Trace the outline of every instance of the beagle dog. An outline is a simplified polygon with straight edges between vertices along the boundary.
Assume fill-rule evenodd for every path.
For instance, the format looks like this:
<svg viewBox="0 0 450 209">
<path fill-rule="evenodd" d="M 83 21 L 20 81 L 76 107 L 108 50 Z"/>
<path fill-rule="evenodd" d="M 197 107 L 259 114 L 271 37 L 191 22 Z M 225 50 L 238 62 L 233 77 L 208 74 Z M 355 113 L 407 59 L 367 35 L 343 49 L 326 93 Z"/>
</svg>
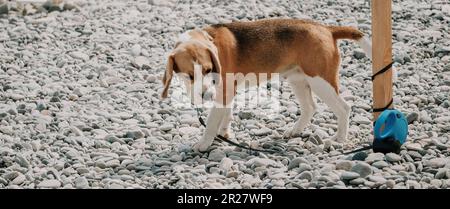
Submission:
<svg viewBox="0 0 450 209">
<path fill-rule="evenodd" d="M 228 138 L 232 114 L 231 105 L 237 89 L 241 86 L 239 82 L 227 82 L 231 75 L 242 74 L 270 74 L 277 73 L 287 80 L 300 104 L 301 114 L 296 123 L 283 134 L 287 138 L 300 134 L 309 123 L 316 109 L 316 105 L 312 96 L 312 91 L 329 107 L 337 117 L 338 125 L 337 134 L 331 139 L 343 143 L 347 137 L 349 122 L 350 107 L 339 94 L 339 75 L 340 55 L 336 40 L 343 39 L 349 39 L 357 41 L 370 59 L 372 50 L 370 40 L 366 38 L 362 32 L 352 27 L 342 26 L 327 26 L 310 20 L 278 19 L 269 19 L 249 22 L 235 22 L 208 26 L 202 29 L 194 29 L 181 34 L 174 49 L 168 58 L 166 70 L 162 79 L 164 87 L 161 97 L 166 99 L 172 78 L 175 73 L 181 77 L 185 84 L 189 95 L 193 98 L 202 96 L 210 84 L 204 83 L 196 91 L 194 81 L 212 75 L 216 75 L 214 79 L 216 90 L 215 105 L 208 116 L 206 129 L 200 141 L 194 145 L 194 151 L 205 152 L 212 144 L 215 137 L 218 133 Z M 262 82 L 257 81 L 256 85 Z"/>
</svg>

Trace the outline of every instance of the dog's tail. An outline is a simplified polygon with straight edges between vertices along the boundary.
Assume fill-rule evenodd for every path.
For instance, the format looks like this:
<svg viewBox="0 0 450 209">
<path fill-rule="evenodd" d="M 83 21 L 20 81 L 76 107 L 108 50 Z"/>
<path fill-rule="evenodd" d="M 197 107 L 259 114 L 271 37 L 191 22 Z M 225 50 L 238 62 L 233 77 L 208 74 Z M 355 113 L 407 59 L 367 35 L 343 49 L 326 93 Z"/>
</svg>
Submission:
<svg viewBox="0 0 450 209">
<path fill-rule="evenodd" d="M 335 40 L 336 39 L 347 39 L 358 40 L 364 36 L 364 33 L 353 27 L 347 26 L 328 26 L 328 28 L 331 32 Z"/>
<path fill-rule="evenodd" d="M 328 26 L 328 28 L 331 32 L 335 40 L 342 39 L 349 39 L 357 41 L 358 44 L 364 51 L 369 58 L 372 59 L 372 48 L 371 44 L 370 39 L 367 38 L 364 33 L 357 29 L 353 27 L 347 26 Z"/>
<path fill-rule="evenodd" d="M 371 60 L 372 60 L 372 46 L 370 38 L 359 30 L 353 27 L 345 26 L 328 26 L 328 27 L 332 34 L 335 40 L 340 39 L 348 39 L 355 40 L 359 46 L 363 49 L 367 57 Z M 392 72 L 394 82 L 398 78 L 397 71 L 395 67 L 392 67 Z"/>
</svg>

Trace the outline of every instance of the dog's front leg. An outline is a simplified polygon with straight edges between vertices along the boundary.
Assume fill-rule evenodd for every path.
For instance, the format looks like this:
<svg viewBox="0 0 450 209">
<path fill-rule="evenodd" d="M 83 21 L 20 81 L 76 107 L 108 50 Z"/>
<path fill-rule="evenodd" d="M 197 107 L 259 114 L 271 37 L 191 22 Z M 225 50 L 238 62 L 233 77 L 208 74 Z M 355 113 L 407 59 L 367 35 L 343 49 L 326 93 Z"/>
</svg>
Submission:
<svg viewBox="0 0 450 209">
<path fill-rule="evenodd" d="M 218 134 L 219 134 L 226 138 L 230 138 L 231 134 L 230 125 L 233 118 L 233 112 L 231 108 L 224 117 L 220 126 L 220 128 Z"/>
<path fill-rule="evenodd" d="M 205 152 L 212 144 L 214 139 L 218 132 L 220 126 L 225 116 L 229 115 L 231 111 L 231 108 L 221 107 L 213 107 L 208 117 L 205 132 L 201 140 L 196 144 L 193 146 L 194 151 Z"/>
</svg>

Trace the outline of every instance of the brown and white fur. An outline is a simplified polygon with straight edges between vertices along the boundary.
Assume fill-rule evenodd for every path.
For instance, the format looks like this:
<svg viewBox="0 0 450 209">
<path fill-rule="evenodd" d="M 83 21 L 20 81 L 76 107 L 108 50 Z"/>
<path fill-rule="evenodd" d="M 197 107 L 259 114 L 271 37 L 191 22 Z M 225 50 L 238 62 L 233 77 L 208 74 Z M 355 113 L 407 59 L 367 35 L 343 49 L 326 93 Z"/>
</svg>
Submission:
<svg viewBox="0 0 450 209">
<path fill-rule="evenodd" d="M 195 64 L 201 65 L 203 77 L 212 72 L 221 74 L 221 87 L 216 93 L 216 100 L 229 105 L 236 93 L 236 86 L 226 86 L 226 74 L 232 73 L 255 74 L 263 73 L 268 74 L 277 73 L 286 78 L 299 102 L 302 111 L 299 120 L 288 130 L 284 133 L 284 137 L 290 137 L 303 131 L 310 121 L 316 109 L 316 105 L 312 96 L 312 91 L 325 103 L 329 106 L 337 117 L 338 123 L 338 130 L 333 139 L 342 142 L 346 140 L 349 122 L 350 106 L 339 96 L 339 75 L 340 55 L 336 40 L 343 39 L 349 39 L 356 40 L 364 50 L 369 58 L 371 58 L 371 45 L 362 32 L 352 27 L 338 26 L 327 26 L 311 21 L 287 19 L 274 19 L 249 22 L 236 22 L 225 24 L 212 25 L 202 29 L 195 29 L 182 34 L 168 60 L 167 68 L 163 78 L 164 89 L 162 95 L 164 99 L 167 95 L 173 73 L 186 74 L 192 78 Z M 214 138 L 217 134 L 228 135 L 232 113 L 231 106 L 225 107 L 213 107 L 208 117 L 206 130 L 201 140 L 194 146 L 194 150 L 201 151 L 206 151 L 212 143 Z M 183 76 L 189 90 L 189 77 Z"/>
</svg>

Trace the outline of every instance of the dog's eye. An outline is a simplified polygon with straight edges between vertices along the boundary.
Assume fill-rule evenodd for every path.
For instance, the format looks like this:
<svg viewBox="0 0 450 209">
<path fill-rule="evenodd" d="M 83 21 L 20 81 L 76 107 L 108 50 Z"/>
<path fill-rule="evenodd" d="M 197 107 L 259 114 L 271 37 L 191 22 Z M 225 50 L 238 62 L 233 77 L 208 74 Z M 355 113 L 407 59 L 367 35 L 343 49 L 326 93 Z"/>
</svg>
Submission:
<svg viewBox="0 0 450 209">
<path fill-rule="evenodd" d="M 190 80 L 194 80 L 194 76 L 193 75 L 189 75 Z"/>
<path fill-rule="evenodd" d="M 213 69 L 208 69 L 204 72 L 207 74 L 211 72 L 212 70 Z"/>
</svg>

